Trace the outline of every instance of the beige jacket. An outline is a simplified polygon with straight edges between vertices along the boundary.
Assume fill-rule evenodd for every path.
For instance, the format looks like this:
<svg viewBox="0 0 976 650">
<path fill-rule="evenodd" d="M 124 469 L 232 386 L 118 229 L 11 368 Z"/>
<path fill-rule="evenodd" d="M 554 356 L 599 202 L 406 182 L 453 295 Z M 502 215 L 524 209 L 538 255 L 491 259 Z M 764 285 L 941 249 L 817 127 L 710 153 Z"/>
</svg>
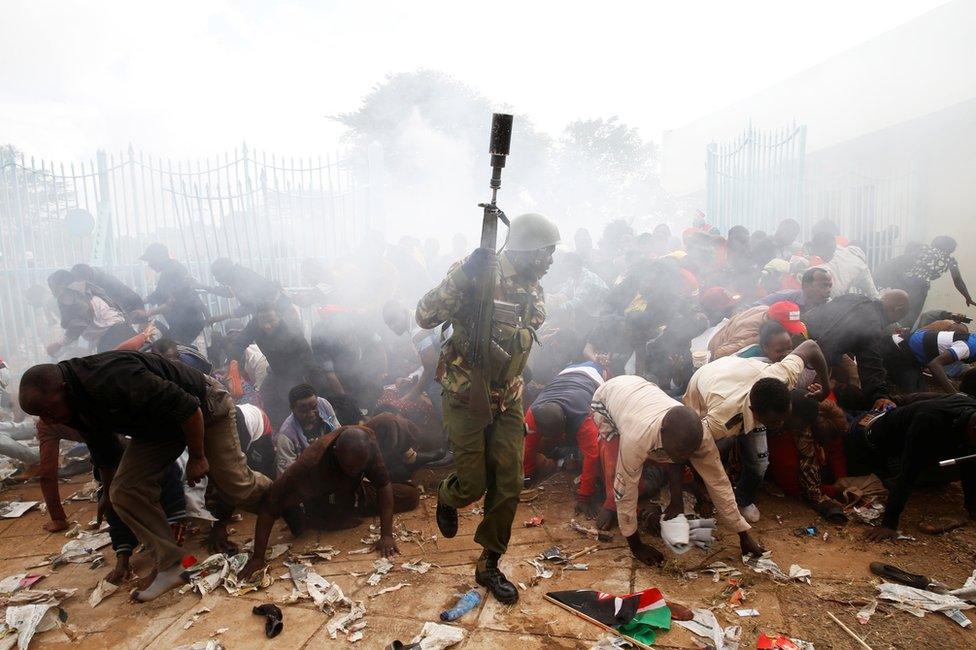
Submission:
<svg viewBox="0 0 976 650">
<path fill-rule="evenodd" d="M 770 306 L 766 305 L 757 305 L 733 316 L 725 326 L 714 334 L 708 345 L 712 361 L 729 356 L 750 345 L 757 343 L 759 338 L 759 332 Z"/>
</svg>

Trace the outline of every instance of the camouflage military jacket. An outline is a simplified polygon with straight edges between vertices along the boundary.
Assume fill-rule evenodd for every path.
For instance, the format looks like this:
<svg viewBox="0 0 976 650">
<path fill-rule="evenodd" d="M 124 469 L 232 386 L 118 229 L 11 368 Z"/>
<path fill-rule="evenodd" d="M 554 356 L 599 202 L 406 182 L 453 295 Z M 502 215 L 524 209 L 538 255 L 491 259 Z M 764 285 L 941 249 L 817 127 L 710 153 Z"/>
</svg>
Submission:
<svg viewBox="0 0 976 650">
<path fill-rule="evenodd" d="M 453 264 L 444 280 L 421 299 L 418 304 L 416 314 L 417 323 L 424 329 L 433 329 L 448 321 L 453 326 L 454 334 L 443 344 L 437 371 L 437 377 L 445 392 L 465 402 L 469 394 L 471 369 L 457 343 L 468 331 L 475 308 L 474 283 L 465 273 L 462 267 L 463 261 Z M 521 304 L 529 302 L 528 325 L 535 329 L 541 328 L 546 316 L 543 288 L 536 282 L 528 283 L 518 277 L 506 254 L 498 255 L 499 267 L 495 293 L 495 299 Z M 523 382 L 520 375 L 503 386 L 490 386 L 490 395 L 493 410 L 503 411 L 512 406 L 522 394 Z"/>
</svg>

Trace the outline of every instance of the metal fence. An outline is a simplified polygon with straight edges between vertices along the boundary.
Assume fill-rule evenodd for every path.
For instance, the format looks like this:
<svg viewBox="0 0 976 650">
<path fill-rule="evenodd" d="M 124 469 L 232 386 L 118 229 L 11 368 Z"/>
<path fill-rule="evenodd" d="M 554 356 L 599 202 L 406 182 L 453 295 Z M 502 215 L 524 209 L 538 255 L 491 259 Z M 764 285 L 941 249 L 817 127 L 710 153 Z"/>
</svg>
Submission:
<svg viewBox="0 0 976 650">
<path fill-rule="evenodd" d="M 773 231 L 780 220 L 801 214 L 802 205 L 806 127 L 802 125 L 771 131 L 761 131 L 750 125 L 740 136 L 727 143 L 710 143 L 706 148 L 706 169 L 707 213 L 709 221 L 725 232 L 734 225 L 743 225 L 752 230 Z"/>
<path fill-rule="evenodd" d="M 915 202 L 917 196 L 914 170 L 909 169 L 893 175 L 881 177 L 854 170 L 831 174 L 811 174 L 807 179 L 805 191 L 804 234 L 808 234 L 810 226 L 819 219 L 828 218 L 837 224 L 841 233 L 864 250 L 872 269 L 903 251 L 906 243 L 921 234 L 921 224 L 911 216 L 918 213 Z"/>
<path fill-rule="evenodd" d="M 301 263 L 308 258 L 327 261 L 354 248 L 372 229 L 382 229 L 382 152 L 377 144 L 360 154 L 294 158 L 249 149 L 245 146 L 220 156 L 198 160 L 171 160 L 129 150 L 116 154 L 99 151 L 92 160 L 67 164 L 34 160 L 6 146 L 0 152 L 0 357 L 38 360 L 52 333 L 50 295 L 46 290 L 46 278 L 53 270 L 82 262 L 105 268 L 145 295 L 153 282 L 150 271 L 138 259 L 147 244 L 160 241 L 203 282 L 210 282 L 209 264 L 217 257 L 226 256 L 290 287 L 301 284 Z M 211 296 L 214 313 L 224 306 Z"/>
<path fill-rule="evenodd" d="M 905 169 L 893 174 L 881 176 L 857 169 L 837 171 L 824 164 L 819 168 L 810 165 L 805 152 L 806 129 L 803 125 L 765 132 L 750 126 L 738 137 L 724 144 L 711 143 L 707 147 L 707 216 L 723 233 L 735 225 L 772 233 L 781 219 L 794 218 L 801 223 L 801 237 L 808 238 L 814 223 L 821 219 L 829 219 L 836 223 L 841 233 L 864 249 L 872 268 L 902 252 L 906 243 L 919 234 L 919 225 L 911 216 L 917 212 L 914 202 L 917 196 L 914 170 Z"/>
</svg>

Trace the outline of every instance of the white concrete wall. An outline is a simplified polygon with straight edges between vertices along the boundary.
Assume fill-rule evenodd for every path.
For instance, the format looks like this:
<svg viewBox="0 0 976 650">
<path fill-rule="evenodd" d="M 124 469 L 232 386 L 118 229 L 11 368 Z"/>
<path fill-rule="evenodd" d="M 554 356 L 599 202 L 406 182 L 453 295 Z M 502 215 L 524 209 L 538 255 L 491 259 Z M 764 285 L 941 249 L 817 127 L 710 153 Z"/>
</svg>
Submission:
<svg viewBox="0 0 976 650">
<path fill-rule="evenodd" d="M 665 132 L 662 141 L 662 180 L 665 188 L 675 196 L 682 196 L 702 190 L 705 180 L 705 147 L 708 143 L 726 141 L 739 133 L 751 122 L 760 129 L 778 128 L 795 122 L 807 125 L 807 152 L 814 152 L 910 120 L 933 113 L 976 97 L 976 0 L 955 0 L 879 37 L 834 57 L 767 90 L 681 128 Z"/>
</svg>

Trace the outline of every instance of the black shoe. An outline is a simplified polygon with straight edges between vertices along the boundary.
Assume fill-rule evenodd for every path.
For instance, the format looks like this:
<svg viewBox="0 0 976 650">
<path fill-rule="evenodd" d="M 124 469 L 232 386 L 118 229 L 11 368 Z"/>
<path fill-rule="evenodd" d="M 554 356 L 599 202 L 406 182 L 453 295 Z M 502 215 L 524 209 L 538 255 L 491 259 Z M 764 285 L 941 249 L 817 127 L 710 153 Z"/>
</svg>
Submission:
<svg viewBox="0 0 976 650">
<path fill-rule="evenodd" d="M 516 603 L 519 597 L 517 587 L 505 577 L 498 567 L 498 562 L 500 554 L 485 550 L 479 558 L 477 562 L 475 575 L 477 584 L 487 588 L 500 603 L 508 605 Z"/>
<path fill-rule="evenodd" d="M 458 513 L 457 509 L 443 504 L 438 501 L 436 512 L 436 520 L 439 530 L 444 538 L 452 538 L 456 536 L 458 529 Z"/>
<path fill-rule="evenodd" d="M 453 467 L 454 463 L 454 457 L 453 452 L 447 450 L 440 456 L 437 459 L 427 463 L 426 467 L 430 469 L 444 469 Z"/>
</svg>

